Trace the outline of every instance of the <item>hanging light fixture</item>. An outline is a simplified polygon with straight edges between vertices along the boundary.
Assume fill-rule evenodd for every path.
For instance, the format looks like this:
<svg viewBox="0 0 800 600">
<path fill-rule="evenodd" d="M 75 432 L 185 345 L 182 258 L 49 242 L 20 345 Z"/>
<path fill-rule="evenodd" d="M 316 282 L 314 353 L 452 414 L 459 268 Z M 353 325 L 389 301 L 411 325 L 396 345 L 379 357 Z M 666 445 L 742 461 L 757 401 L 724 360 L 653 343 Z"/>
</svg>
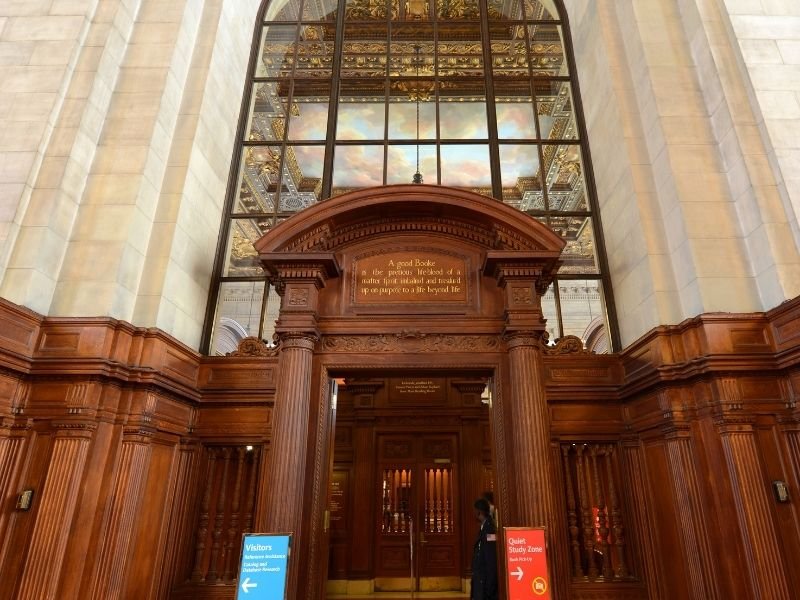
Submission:
<svg viewBox="0 0 800 600">
<path fill-rule="evenodd" d="M 420 55 L 421 47 L 419 44 L 415 44 L 414 49 L 415 55 L 414 59 L 416 76 L 417 91 L 414 95 L 416 108 L 416 170 L 411 183 L 418 184 L 423 184 L 423 177 L 420 171 L 420 98 L 421 94 L 420 81 L 420 63 L 421 59 Z"/>
</svg>

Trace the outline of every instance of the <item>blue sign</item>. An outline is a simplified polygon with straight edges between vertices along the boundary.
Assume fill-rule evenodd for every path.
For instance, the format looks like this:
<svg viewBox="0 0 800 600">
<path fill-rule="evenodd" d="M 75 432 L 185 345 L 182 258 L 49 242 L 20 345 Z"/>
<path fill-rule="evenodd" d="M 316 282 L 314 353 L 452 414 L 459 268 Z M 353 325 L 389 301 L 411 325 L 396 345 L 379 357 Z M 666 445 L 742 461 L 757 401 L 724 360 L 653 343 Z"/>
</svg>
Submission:
<svg viewBox="0 0 800 600">
<path fill-rule="evenodd" d="M 237 589 L 236 600 L 285 600 L 288 559 L 291 540 L 291 534 L 244 534 Z"/>
</svg>

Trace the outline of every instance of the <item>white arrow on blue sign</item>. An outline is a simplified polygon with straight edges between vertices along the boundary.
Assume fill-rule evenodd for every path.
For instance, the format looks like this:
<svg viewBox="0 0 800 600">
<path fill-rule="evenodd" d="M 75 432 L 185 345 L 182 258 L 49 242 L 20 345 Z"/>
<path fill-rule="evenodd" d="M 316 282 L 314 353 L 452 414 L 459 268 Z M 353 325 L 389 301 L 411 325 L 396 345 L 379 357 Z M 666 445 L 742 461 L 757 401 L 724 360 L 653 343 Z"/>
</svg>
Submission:
<svg viewBox="0 0 800 600">
<path fill-rule="evenodd" d="M 236 600 L 285 600 L 286 590 L 286 579 L 291 541 L 291 534 L 244 534 L 237 589 Z"/>
</svg>

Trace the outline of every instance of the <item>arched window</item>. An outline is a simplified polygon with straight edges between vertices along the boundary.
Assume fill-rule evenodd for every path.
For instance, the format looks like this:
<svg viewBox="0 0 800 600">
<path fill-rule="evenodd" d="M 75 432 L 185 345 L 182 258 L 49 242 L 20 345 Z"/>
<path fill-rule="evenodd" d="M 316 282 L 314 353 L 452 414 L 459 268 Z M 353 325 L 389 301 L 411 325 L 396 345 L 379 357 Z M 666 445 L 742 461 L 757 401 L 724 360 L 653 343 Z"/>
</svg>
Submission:
<svg viewBox="0 0 800 600">
<path fill-rule="evenodd" d="M 270 339 L 280 302 L 269 288 L 252 244 L 274 225 L 314 203 L 360 188 L 413 181 L 466 188 L 497 198 L 541 220 L 568 240 L 558 278 L 543 299 L 551 340 L 568 334 L 584 336 L 589 324 L 599 317 L 607 324 L 611 301 L 588 153 L 565 20 L 552 0 L 274 0 L 265 3 L 256 35 L 240 127 L 209 304 L 203 350 L 217 353 L 221 319 L 235 319 L 250 335 Z M 612 317 L 611 340 L 617 338 Z"/>
</svg>

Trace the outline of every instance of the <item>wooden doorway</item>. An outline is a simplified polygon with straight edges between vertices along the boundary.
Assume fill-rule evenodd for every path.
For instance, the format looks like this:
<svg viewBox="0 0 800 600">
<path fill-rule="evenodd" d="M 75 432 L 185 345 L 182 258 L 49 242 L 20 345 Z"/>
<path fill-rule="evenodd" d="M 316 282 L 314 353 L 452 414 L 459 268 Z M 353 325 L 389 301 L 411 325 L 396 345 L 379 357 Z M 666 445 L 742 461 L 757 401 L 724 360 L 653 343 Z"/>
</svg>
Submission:
<svg viewBox="0 0 800 600">
<path fill-rule="evenodd" d="M 464 542 L 460 524 L 460 497 L 458 481 L 459 446 L 457 433 L 444 433 L 407 432 L 405 433 L 378 433 L 377 490 L 379 506 L 375 550 L 375 591 L 458 591 L 462 590 L 461 553 Z"/>
<path fill-rule="evenodd" d="M 384 592 L 427 592 L 466 593 L 470 565 L 470 546 L 476 530 L 470 504 L 485 490 L 493 487 L 493 476 L 487 377 L 470 373 L 377 373 L 372 376 L 343 377 L 337 401 L 333 464 L 328 495 L 330 531 L 327 598 L 339 598 Z"/>
</svg>

